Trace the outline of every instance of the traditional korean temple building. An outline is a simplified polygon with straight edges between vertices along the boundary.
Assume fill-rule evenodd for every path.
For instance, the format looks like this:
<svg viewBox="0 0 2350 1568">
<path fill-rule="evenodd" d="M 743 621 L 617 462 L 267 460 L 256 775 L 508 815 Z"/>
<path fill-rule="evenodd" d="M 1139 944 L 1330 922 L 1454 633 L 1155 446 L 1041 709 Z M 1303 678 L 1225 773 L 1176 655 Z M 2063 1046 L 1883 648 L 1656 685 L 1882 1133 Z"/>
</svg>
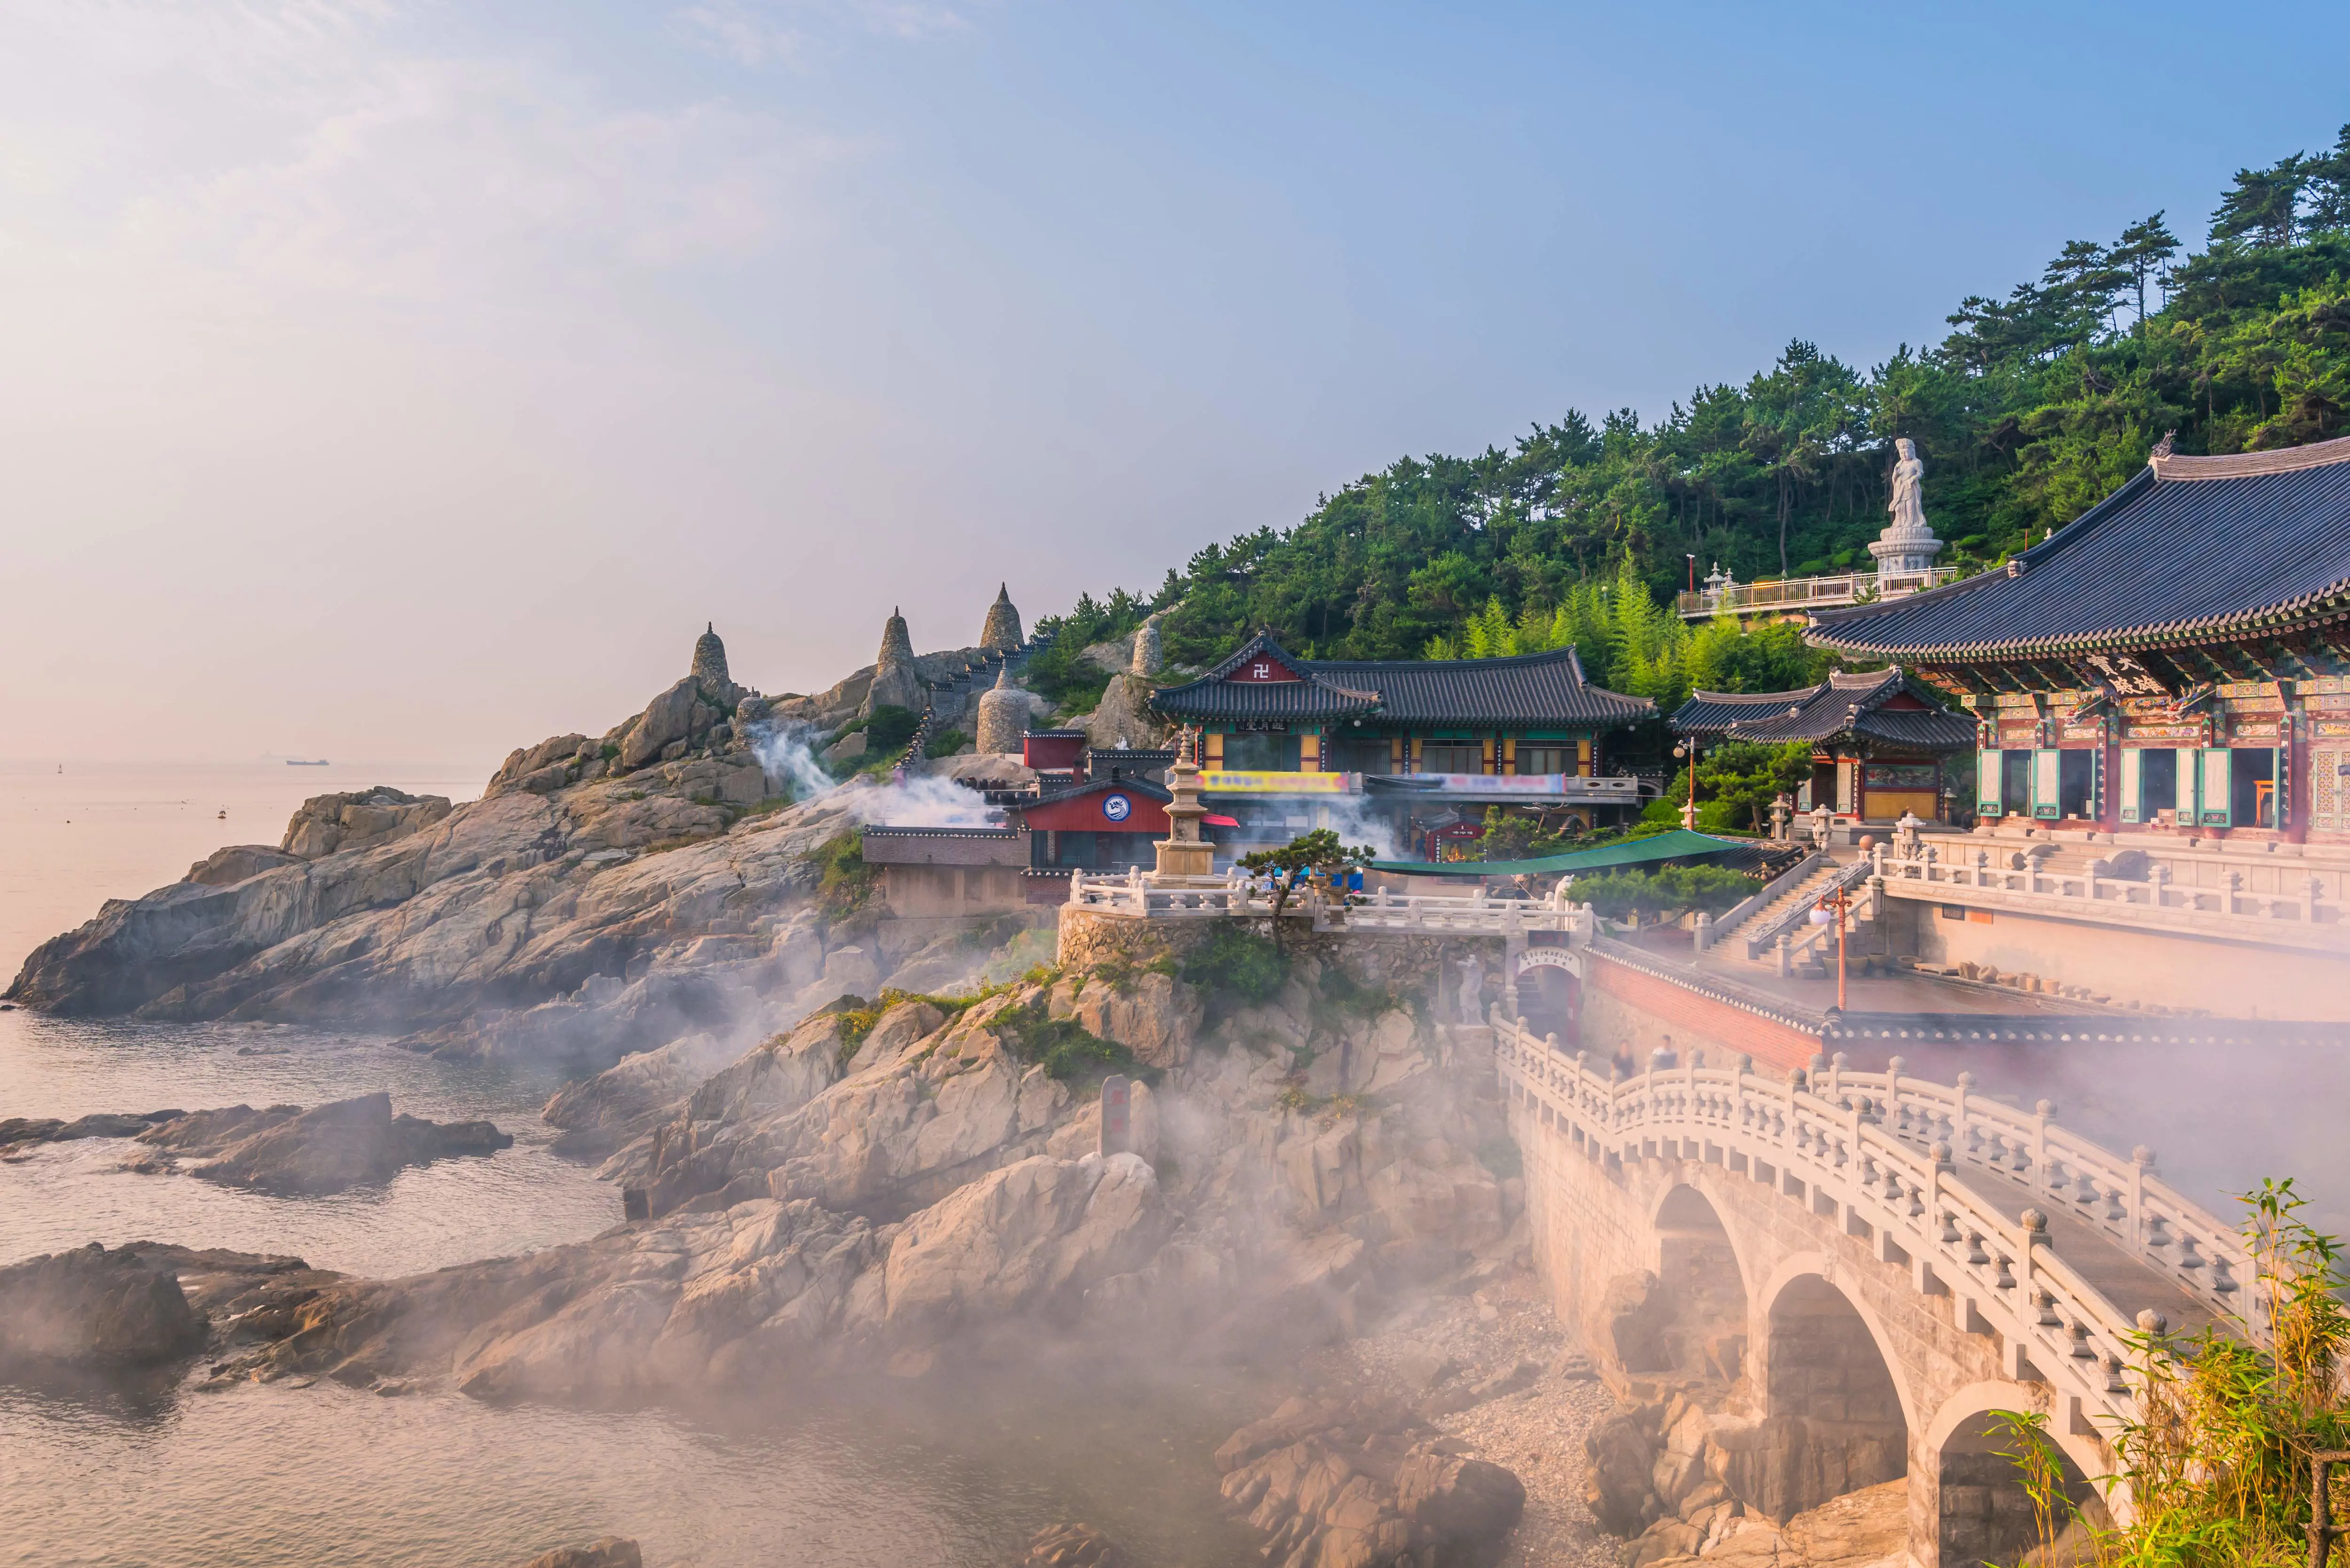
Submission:
<svg viewBox="0 0 2350 1568">
<path fill-rule="evenodd" d="M 1655 715 L 1654 703 L 1592 686 L 1573 649 L 1492 659 L 1411 661 L 1305 660 L 1262 632 L 1196 680 L 1157 691 L 1151 704 L 1160 713 L 1201 730 L 1205 796 L 1238 823 L 1238 841 L 1284 840 L 1297 832 L 1371 813 L 1393 819 L 1399 841 L 1419 845 L 1433 832 L 1471 832 L 1487 806 L 1499 805 L 1591 826 L 1636 815 L 1643 803 L 1637 780 L 1608 774 L 1607 745 L 1616 733 Z"/>
<path fill-rule="evenodd" d="M 1748 693 L 1697 691 L 1668 721 L 1674 733 L 1706 745 L 1729 739 L 1771 744 L 1806 742 L 1813 747 L 1813 775 L 1800 807 L 1826 803 L 1839 818 L 1893 823 L 1908 813 L 1928 822 L 1944 819 L 1945 759 L 1974 747 L 1976 728 L 1971 718 L 1949 712 L 1898 666 L 1875 671 L 1835 674 L 1816 686 L 1787 691 Z"/>
<path fill-rule="evenodd" d="M 1864 659 L 1893 660 L 1958 698 L 1977 724 L 1977 810 L 1982 816 L 2133 834 L 2350 844 L 2350 438 L 2282 451 L 2207 457 L 2171 454 L 2165 441 L 2144 470 L 2082 517 L 1991 572 L 1892 602 L 1815 613 L 1810 640 Z"/>
</svg>

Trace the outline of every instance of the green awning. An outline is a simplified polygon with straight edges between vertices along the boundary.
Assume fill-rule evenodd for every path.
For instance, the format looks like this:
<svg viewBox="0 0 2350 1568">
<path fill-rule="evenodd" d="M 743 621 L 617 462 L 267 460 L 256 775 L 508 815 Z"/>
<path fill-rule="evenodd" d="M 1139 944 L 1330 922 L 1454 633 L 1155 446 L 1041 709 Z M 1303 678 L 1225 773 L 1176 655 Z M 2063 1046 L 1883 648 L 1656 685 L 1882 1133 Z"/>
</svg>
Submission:
<svg viewBox="0 0 2350 1568">
<path fill-rule="evenodd" d="M 1756 846 L 1757 840 L 1729 838 L 1678 828 L 1638 840 L 1584 851 L 1525 860 L 1471 862 L 1373 861 L 1369 869 L 1398 874 L 1446 877 L 1485 877 L 1588 872 L 1618 867 L 1673 861 L 1696 862 L 1718 858 Z"/>
</svg>

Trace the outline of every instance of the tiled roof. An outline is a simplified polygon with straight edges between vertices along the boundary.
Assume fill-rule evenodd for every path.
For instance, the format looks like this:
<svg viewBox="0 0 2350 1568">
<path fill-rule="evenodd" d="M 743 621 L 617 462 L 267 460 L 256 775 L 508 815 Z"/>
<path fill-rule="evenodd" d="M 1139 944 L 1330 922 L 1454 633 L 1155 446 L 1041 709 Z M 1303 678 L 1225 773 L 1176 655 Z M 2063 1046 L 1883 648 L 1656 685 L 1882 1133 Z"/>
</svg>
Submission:
<svg viewBox="0 0 2350 1568">
<path fill-rule="evenodd" d="M 2252 634 L 2277 634 L 2350 610 L 2350 437 L 2288 451 L 2221 457 L 2159 457 L 2084 516 L 1991 573 L 1891 602 L 1814 612 L 1809 640 L 1872 658 L 1951 662 L 2180 646 Z"/>
<path fill-rule="evenodd" d="M 1886 708 L 1885 704 L 1904 692 L 1929 702 L 1897 665 L 1883 670 L 1834 674 L 1820 686 L 1792 692 L 1765 694 L 1776 701 L 1743 704 L 1741 715 L 1715 732 L 1730 739 L 1768 743 L 1829 741 L 1847 736 L 1934 752 L 1964 750 L 1975 744 L 1976 732 L 1973 720 L 1937 709 Z M 1673 724 L 1683 732 L 1680 713 L 1677 712 Z"/>
<path fill-rule="evenodd" d="M 1549 725 L 1617 727 L 1653 715 L 1654 704 L 1647 699 L 1624 696 L 1589 684 L 1573 649 L 1490 659 L 1407 661 L 1300 660 L 1289 655 L 1262 632 L 1197 681 L 1157 692 L 1152 704 L 1163 712 L 1188 719 L 1284 722 L 1374 716 L 1384 722 L 1434 727 L 1465 726 L 1534 728 Z M 1245 661 L 1268 654 L 1300 674 L 1297 681 L 1232 681 L 1224 679 Z"/>
<path fill-rule="evenodd" d="M 1173 800 L 1170 792 L 1145 778 L 1129 777 L 1114 780 L 1105 776 L 1069 787 L 1043 791 L 1035 797 L 1023 803 L 1031 807 L 1079 797 L 1090 794 L 1112 791 L 1140 795 L 1164 803 Z"/>
<path fill-rule="evenodd" d="M 1667 721 L 1676 734 L 1718 735 L 1734 722 L 1801 705 L 1822 689 L 1815 686 L 1787 691 L 1737 693 L 1696 691 Z"/>
</svg>

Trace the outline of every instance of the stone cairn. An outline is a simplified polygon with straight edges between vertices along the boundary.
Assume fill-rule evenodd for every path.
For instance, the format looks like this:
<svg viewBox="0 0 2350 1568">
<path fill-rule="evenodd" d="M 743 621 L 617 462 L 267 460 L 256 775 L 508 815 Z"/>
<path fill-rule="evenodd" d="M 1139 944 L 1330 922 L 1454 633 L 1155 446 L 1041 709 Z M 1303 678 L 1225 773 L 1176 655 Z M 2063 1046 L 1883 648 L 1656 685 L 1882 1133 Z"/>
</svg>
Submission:
<svg viewBox="0 0 2350 1568">
<path fill-rule="evenodd" d="M 907 623 L 898 609 L 894 608 L 885 626 L 873 679 L 859 716 L 869 719 L 876 709 L 885 705 L 893 705 L 919 712 L 927 707 L 923 685 L 918 670 Z"/>
<path fill-rule="evenodd" d="M 1008 657 L 1020 651 L 1024 641 L 1019 613 L 1008 597 L 1008 583 L 1000 585 L 998 597 L 986 613 L 980 642 L 982 648 L 991 652 Z"/>
<path fill-rule="evenodd" d="M 979 701 L 974 749 L 981 753 L 998 754 L 1020 752 L 1031 709 L 1028 694 L 1014 684 L 1009 661 L 1003 668 L 993 687 L 983 693 Z"/>
<path fill-rule="evenodd" d="M 697 639 L 693 651 L 690 673 L 704 691 L 715 695 L 733 688 L 723 641 L 714 631 L 714 623 L 706 623 L 705 633 Z"/>
</svg>

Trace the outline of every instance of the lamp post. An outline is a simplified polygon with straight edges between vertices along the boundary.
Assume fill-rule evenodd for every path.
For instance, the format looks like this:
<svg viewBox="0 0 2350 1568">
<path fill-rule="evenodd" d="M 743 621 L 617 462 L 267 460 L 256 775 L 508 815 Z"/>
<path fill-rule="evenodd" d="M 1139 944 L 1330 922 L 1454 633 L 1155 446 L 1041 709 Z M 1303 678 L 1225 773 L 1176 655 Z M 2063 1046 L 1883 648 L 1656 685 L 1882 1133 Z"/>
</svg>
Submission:
<svg viewBox="0 0 2350 1568">
<path fill-rule="evenodd" d="M 1694 571 L 1695 555 L 1691 553 L 1685 553 L 1685 557 L 1688 563 L 1689 588 L 1691 593 L 1695 593 L 1695 579 Z"/>
<path fill-rule="evenodd" d="M 1686 759 L 1689 780 L 1689 801 L 1682 810 L 1685 829 L 1695 832 L 1697 811 L 1695 794 L 1695 772 L 1699 752 L 1698 742 L 1694 735 L 1684 739 L 1675 746 L 1675 756 Z"/>
<path fill-rule="evenodd" d="M 1839 885 L 1833 894 L 1820 901 L 1818 909 L 1833 912 L 1836 927 L 1837 944 L 1836 1005 L 1840 1013 L 1846 1008 L 1846 936 L 1849 898 L 1847 890 Z"/>
</svg>

